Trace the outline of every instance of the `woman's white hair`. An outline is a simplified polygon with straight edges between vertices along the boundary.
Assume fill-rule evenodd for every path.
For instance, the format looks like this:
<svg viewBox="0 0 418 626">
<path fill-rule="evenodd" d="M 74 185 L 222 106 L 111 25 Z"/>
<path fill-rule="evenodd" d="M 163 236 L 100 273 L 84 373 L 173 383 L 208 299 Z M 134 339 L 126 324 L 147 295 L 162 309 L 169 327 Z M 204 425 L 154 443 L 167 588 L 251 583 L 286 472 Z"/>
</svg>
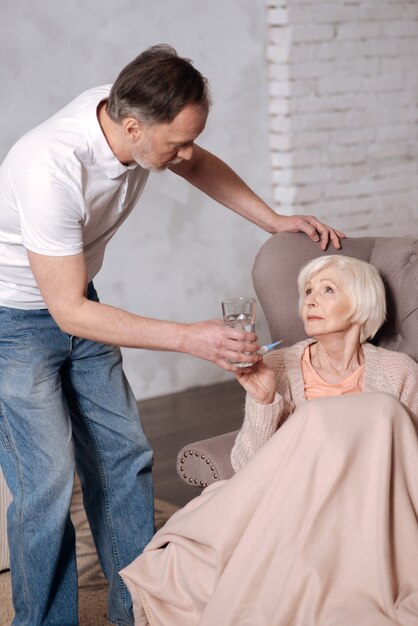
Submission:
<svg viewBox="0 0 418 626">
<path fill-rule="evenodd" d="M 361 327 L 360 342 L 363 343 L 374 336 L 385 320 L 386 314 L 386 301 L 384 284 L 378 270 L 372 265 L 364 261 L 343 255 L 328 255 L 313 259 L 301 268 L 298 278 L 299 302 L 299 310 L 301 314 L 305 296 L 305 287 L 313 276 L 328 267 L 336 270 L 341 273 L 343 289 L 352 302 L 351 319 L 353 323 L 359 323 Z"/>
</svg>

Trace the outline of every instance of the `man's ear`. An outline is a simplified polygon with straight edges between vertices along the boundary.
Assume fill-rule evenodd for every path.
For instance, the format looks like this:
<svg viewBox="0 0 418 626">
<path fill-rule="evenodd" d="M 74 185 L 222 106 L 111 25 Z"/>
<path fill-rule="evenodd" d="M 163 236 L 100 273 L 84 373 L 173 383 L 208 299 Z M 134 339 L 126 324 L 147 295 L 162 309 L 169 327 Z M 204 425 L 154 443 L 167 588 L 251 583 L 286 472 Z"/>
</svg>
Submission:
<svg viewBox="0 0 418 626">
<path fill-rule="evenodd" d="M 125 135 L 127 139 L 128 139 L 133 143 L 137 141 L 140 138 L 144 131 L 144 126 L 141 122 L 136 119 L 132 117 L 128 117 L 123 119 L 122 123 L 122 127 Z"/>
</svg>

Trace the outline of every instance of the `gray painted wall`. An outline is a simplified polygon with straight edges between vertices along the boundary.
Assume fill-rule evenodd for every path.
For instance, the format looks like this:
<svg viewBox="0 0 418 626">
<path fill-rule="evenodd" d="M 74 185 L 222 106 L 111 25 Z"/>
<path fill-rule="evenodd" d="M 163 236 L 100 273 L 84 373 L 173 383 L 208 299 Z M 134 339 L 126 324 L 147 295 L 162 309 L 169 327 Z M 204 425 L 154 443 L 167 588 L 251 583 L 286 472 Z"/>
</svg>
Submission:
<svg viewBox="0 0 418 626">
<path fill-rule="evenodd" d="M 181 55 L 189 57 L 210 81 L 214 102 L 207 126 L 199 143 L 228 162 L 265 201 L 271 202 L 270 166 L 268 141 L 267 68 L 265 57 L 266 35 L 266 12 L 264 0 L 212 0 L 208 2 L 193 0 L 99 0 L 91 3 L 80 0 L 63 3 L 52 0 L 16 0 L 12 3 L 3 2 L 0 44 L 0 75 L 3 99 L 0 123 L 0 158 L 4 156 L 11 144 L 26 131 L 52 114 L 80 92 L 95 85 L 112 81 L 123 66 L 145 48 L 156 43 L 171 43 Z M 170 173 L 153 174 L 139 205 L 109 246 L 104 267 L 96 282 L 102 300 L 142 315 L 191 322 L 220 316 L 221 296 L 253 294 L 250 273 L 254 256 L 268 235 L 210 200 Z M 231 375 L 210 364 L 185 355 L 129 350 L 124 350 L 125 368 L 137 398 L 144 398 L 228 379 Z M 259 324 L 261 340 L 269 339 L 262 319 Z"/>
</svg>

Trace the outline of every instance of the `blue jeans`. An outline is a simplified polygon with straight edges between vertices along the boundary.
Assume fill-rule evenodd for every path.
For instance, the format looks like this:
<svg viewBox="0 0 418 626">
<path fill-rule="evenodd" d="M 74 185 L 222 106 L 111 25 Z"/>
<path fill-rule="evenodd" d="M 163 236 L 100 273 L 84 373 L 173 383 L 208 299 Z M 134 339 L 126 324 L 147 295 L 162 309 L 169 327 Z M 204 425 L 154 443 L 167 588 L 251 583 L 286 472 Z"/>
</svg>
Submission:
<svg viewBox="0 0 418 626">
<path fill-rule="evenodd" d="M 141 552 L 153 534 L 152 452 L 143 432 L 136 401 L 123 373 L 121 354 L 118 348 L 70 336 L 61 331 L 46 309 L 30 311 L 0 307 L 0 463 L 13 498 L 8 513 L 8 530 L 11 558 L 11 572 L 15 615 L 13 626 L 78 626 L 75 536 L 69 512 L 76 468 L 82 487 L 84 504 L 102 568 L 109 583 L 108 616 L 117 625 L 133 625 L 131 598 L 118 573 Z M 89 298 L 98 300 L 94 287 L 89 285 Z"/>
</svg>

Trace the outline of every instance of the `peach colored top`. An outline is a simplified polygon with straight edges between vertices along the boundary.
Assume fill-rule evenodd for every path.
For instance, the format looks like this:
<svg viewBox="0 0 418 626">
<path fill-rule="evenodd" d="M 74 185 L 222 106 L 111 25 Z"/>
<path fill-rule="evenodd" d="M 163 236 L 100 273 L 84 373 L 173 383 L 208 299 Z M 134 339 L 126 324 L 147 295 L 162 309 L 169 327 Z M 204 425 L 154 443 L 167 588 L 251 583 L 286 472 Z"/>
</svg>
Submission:
<svg viewBox="0 0 418 626">
<path fill-rule="evenodd" d="M 303 353 L 302 362 L 302 370 L 304 381 L 305 395 L 307 400 L 327 396 L 337 396 L 361 393 L 364 389 L 364 365 L 358 367 L 349 377 L 337 384 L 329 383 L 322 379 L 311 364 L 310 357 L 310 346 L 307 346 Z"/>
</svg>

